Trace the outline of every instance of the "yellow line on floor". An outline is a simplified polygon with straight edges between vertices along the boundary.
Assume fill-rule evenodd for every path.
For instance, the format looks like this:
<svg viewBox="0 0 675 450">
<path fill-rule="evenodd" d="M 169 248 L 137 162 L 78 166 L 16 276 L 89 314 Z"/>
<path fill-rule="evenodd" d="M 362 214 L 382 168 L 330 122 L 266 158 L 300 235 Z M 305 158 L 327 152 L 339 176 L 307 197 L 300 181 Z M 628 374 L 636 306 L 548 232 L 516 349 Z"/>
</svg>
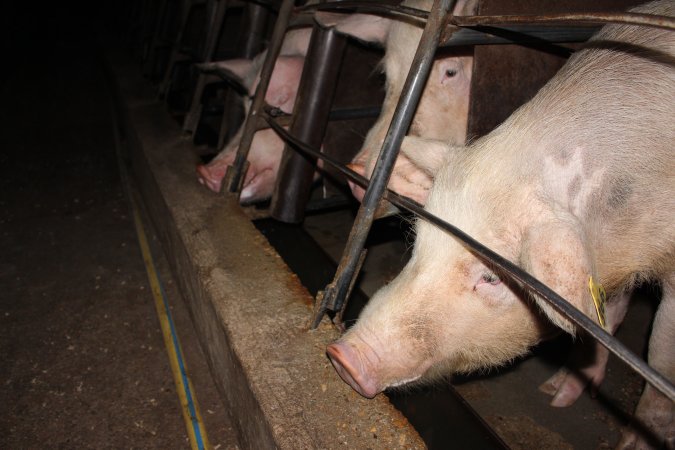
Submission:
<svg viewBox="0 0 675 450">
<path fill-rule="evenodd" d="M 155 304 L 156 309 L 169 359 L 178 395 L 180 399 L 182 412 L 192 448 L 201 450 L 211 448 L 196 400 L 192 384 L 188 376 L 180 345 L 169 309 L 167 300 L 161 285 L 147 239 L 143 224 L 136 201 L 130 195 L 137 235 Z"/>
</svg>

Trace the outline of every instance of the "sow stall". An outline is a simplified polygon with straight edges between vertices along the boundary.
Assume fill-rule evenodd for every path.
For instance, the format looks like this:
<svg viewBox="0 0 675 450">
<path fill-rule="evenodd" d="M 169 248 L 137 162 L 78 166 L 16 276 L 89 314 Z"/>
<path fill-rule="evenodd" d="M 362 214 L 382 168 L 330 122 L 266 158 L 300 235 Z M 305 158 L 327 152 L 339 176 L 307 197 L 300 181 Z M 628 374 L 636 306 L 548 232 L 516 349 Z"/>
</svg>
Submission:
<svg viewBox="0 0 675 450">
<path fill-rule="evenodd" d="M 307 306 L 296 305 L 286 295 L 303 289 L 275 276 L 256 281 L 252 276 L 284 269 L 277 259 L 269 268 L 254 255 L 257 250 L 278 259 L 238 210 L 236 193 L 240 191 L 248 149 L 254 132 L 263 127 L 272 127 L 291 144 L 286 149 L 279 179 L 269 212 L 271 216 L 292 223 L 302 221 L 314 168 L 294 148 L 332 165 L 330 157 L 313 149 L 319 148 L 332 105 L 318 101 L 335 82 L 337 71 L 326 73 L 325 66 L 338 66 L 344 49 L 344 38 L 315 25 L 305 70 L 325 75 L 304 77 L 301 92 L 308 94 L 297 103 L 292 118 L 281 117 L 264 104 L 264 93 L 287 26 L 308 21 L 306 11 L 294 15 L 294 2 L 286 0 L 281 3 L 261 75 L 261 81 L 246 122 L 244 138 L 234 166 L 226 178 L 226 190 L 236 195 L 204 199 L 197 193 L 199 185 L 176 193 L 175 183 L 184 188 L 190 176 L 186 166 L 185 143 L 178 132 L 160 136 L 153 135 L 152 128 L 172 129 L 176 126 L 166 121 L 158 127 L 159 106 L 149 105 L 129 111 L 135 132 L 131 128 L 124 132 L 137 149 L 133 152 L 134 166 L 155 223 L 166 241 L 199 329 L 204 328 L 202 339 L 215 373 L 223 375 L 221 389 L 231 405 L 248 396 L 247 407 L 261 416 L 267 416 L 266 405 L 255 405 L 264 395 L 250 386 L 245 394 L 232 394 L 233 379 L 237 385 L 256 385 L 250 380 L 260 378 L 263 385 L 272 386 L 260 373 L 277 371 L 291 386 L 301 380 L 331 379 L 330 387 L 321 383 L 322 396 L 309 395 L 311 404 L 332 405 L 325 393 L 334 389 L 345 392 L 323 356 L 323 348 L 336 333 L 322 318 L 328 310 L 336 314 L 338 324 L 349 292 L 363 260 L 365 241 L 382 198 L 437 224 L 553 303 L 577 323 L 653 382 L 672 394 L 671 385 L 544 285 L 448 224 L 426 214 L 418 205 L 385 189 L 401 140 L 407 129 L 438 45 L 476 45 L 468 136 L 479 136 L 490 130 L 541 86 L 564 62 L 566 47 L 547 48 L 544 59 L 541 48 L 554 42 L 581 42 L 594 30 L 584 27 L 553 28 L 524 22 L 533 18 L 453 18 L 450 22 L 463 28 L 453 33 L 446 32 L 446 12 L 452 2 L 437 1 L 429 13 L 375 3 L 338 2 L 317 7 L 355 10 L 388 14 L 410 14 L 426 21 L 425 31 L 396 114 L 334 280 L 313 302 L 310 327 L 323 334 L 307 331 Z M 390 442 L 377 441 L 383 446 L 422 444 L 411 430 L 395 428 L 403 420 L 382 401 L 364 403 L 349 392 L 350 407 L 358 403 L 357 412 L 347 413 L 352 418 L 364 416 L 361 408 L 384 408 L 382 423 L 364 431 L 358 421 L 326 426 L 298 411 L 305 408 L 299 405 L 294 413 L 302 417 L 295 426 L 317 427 L 305 436 L 310 441 L 288 440 L 293 432 L 276 423 L 255 433 L 280 446 L 299 445 L 323 446 L 320 436 L 328 428 L 351 428 L 356 439 L 364 439 L 374 428 L 378 439 L 392 438 Z M 294 353 L 284 348 L 295 362 L 300 353 L 323 370 L 314 377 L 289 368 L 280 370 L 289 362 L 271 349 L 254 358 L 258 365 L 247 366 L 242 360 L 255 354 L 254 348 L 262 342 L 279 343 L 278 329 L 291 330 Z M 241 332 L 251 340 L 250 347 L 236 352 L 232 317 L 239 317 L 230 302 L 245 303 L 247 308 L 263 308 L 252 313 L 260 322 Z M 576 10 L 568 3 L 538 20 L 576 23 L 580 21 L 601 22 L 609 17 L 600 14 L 582 16 L 552 15 L 557 12 Z M 481 15 L 539 13 L 532 4 L 522 11 L 511 9 L 502 1 L 481 3 Z M 265 292 L 286 299 L 277 311 L 260 291 L 259 282 L 265 283 Z M 365 185 L 365 180 L 337 163 L 336 168 L 357 183 Z M 240 423 L 244 436 L 251 432 L 253 418 L 242 418 Z M 511 57 L 496 59 L 493 54 L 503 54 L 505 45 L 514 42 L 530 47 L 508 46 Z M 538 61 L 544 60 L 539 71 L 531 72 L 532 51 Z M 227 261 L 226 253 L 244 255 L 244 262 Z M 250 300 L 235 299 L 223 290 L 250 295 Z M 213 304 L 213 296 L 230 298 L 217 307 Z M 499 445 L 499 440 L 488 433 L 486 439 Z M 527 78 L 529 90 L 521 88 L 523 78 Z M 494 101 L 497 91 L 505 98 Z M 284 318 L 291 308 L 293 319 Z M 494 77 L 496 72 L 513 76 Z M 165 217 L 173 218 L 169 223 L 161 223 Z M 495 80 L 500 80 L 499 90 L 495 90 Z M 290 132 L 280 126 L 290 123 Z M 497 61 L 509 61 L 502 68 Z M 513 83 L 504 88 L 504 79 Z M 215 315 L 227 325 L 216 322 Z M 227 223 L 227 230 L 217 230 Z"/>
</svg>

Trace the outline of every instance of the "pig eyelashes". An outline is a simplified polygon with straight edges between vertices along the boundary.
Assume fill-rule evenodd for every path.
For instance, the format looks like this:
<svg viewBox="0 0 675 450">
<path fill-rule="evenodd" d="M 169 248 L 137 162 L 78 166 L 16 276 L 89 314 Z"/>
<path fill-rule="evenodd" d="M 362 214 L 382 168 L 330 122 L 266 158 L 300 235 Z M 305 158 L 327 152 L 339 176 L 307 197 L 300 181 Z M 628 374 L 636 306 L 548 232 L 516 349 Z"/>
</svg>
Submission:
<svg viewBox="0 0 675 450">
<path fill-rule="evenodd" d="M 445 72 L 445 77 L 448 78 L 452 78 L 456 76 L 458 72 L 457 69 L 454 69 L 450 68 L 452 69 L 447 69 Z"/>
<path fill-rule="evenodd" d="M 500 279 L 495 273 L 491 272 L 486 272 L 482 274 L 480 279 L 479 284 L 483 283 L 487 283 L 491 285 L 496 285 L 502 282 L 501 281 Z"/>
</svg>

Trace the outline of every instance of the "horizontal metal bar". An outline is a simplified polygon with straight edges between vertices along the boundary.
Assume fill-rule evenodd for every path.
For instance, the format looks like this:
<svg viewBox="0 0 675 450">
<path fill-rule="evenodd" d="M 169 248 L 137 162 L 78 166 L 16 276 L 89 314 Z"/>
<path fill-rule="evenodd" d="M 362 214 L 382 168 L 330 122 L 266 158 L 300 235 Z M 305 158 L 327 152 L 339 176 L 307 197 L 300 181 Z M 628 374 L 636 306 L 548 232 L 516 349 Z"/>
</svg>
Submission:
<svg viewBox="0 0 675 450">
<path fill-rule="evenodd" d="M 394 15 L 398 15 L 422 19 L 426 21 L 430 12 L 424 10 L 398 5 L 393 2 L 390 4 L 377 0 L 371 1 L 336 1 L 310 5 L 296 8 L 296 11 L 301 12 L 326 11 L 357 11 L 360 13 L 376 13 L 389 16 Z"/>
<path fill-rule="evenodd" d="M 441 41 L 440 48 L 444 48 L 458 46 L 479 45 L 513 44 L 535 44 L 543 42 L 552 43 L 562 43 L 585 42 L 601 27 L 589 26 L 547 26 L 526 24 L 495 27 L 481 26 L 456 30 L 450 29 L 451 33 Z"/>
<path fill-rule="evenodd" d="M 352 120 L 367 118 L 374 118 L 379 117 L 381 110 L 381 106 L 374 106 L 370 107 L 346 108 L 335 109 L 330 111 L 329 120 L 333 121 Z"/>
<path fill-rule="evenodd" d="M 630 12 L 607 13 L 603 12 L 590 12 L 586 13 L 571 13 L 532 15 L 500 15 L 448 16 L 448 25 L 460 27 L 490 26 L 516 24 L 525 24 L 534 25 L 546 23 L 567 24 L 576 24 L 583 23 L 598 24 L 615 23 L 637 25 L 675 30 L 675 18 L 649 14 Z M 393 5 L 380 4 L 366 1 L 339 1 L 337 2 L 330 2 L 298 8 L 298 11 L 314 11 L 341 10 L 374 13 L 385 15 L 399 15 L 426 20 L 429 12 L 419 9 Z"/>
<path fill-rule="evenodd" d="M 498 267 L 532 291 L 562 314 L 588 333 L 662 393 L 671 400 L 675 402 L 675 386 L 667 379 L 634 354 L 613 336 L 598 325 L 550 288 L 524 270 L 474 239 L 458 228 L 427 212 L 422 205 L 413 200 L 386 189 L 384 197 L 394 205 L 410 212 L 437 226 L 455 237 L 466 245 L 471 251 Z M 275 123 L 272 117 L 265 115 L 264 117 L 275 131 L 285 140 L 302 152 L 322 160 L 339 171 L 364 189 L 368 187 L 369 182 L 366 178 L 344 166 L 334 159 L 304 144 Z"/>
<path fill-rule="evenodd" d="M 379 117 L 381 110 L 381 106 L 372 106 L 368 107 L 338 108 L 331 110 L 329 114 L 329 120 L 336 121 L 353 120 Z M 277 120 L 288 120 L 292 115 L 284 112 L 276 107 L 268 106 L 264 108 L 266 113 Z"/>
<path fill-rule="evenodd" d="M 610 23 L 636 25 L 675 30 L 675 18 L 664 16 L 631 12 L 611 13 L 607 12 L 569 13 L 534 15 L 511 15 L 475 16 L 449 16 L 448 24 L 463 27 L 467 27 L 481 25 L 490 26 L 516 24 L 535 24 L 552 23 L 561 24 L 565 23 L 576 24 L 580 23 L 603 24 Z"/>
</svg>

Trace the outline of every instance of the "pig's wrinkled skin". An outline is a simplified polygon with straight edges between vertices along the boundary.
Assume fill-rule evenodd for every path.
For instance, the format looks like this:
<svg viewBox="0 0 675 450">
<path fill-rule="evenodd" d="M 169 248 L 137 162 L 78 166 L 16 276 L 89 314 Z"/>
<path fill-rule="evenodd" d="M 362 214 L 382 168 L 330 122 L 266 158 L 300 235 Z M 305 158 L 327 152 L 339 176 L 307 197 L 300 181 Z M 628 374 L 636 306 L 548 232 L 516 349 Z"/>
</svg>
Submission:
<svg viewBox="0 0 675 450">
<path fill-rule="evenodd" d="M 423 160 L 430 151 L 448 159 L 437 174 L 426 205 L 428 211 L 452 223 L 538 278 L 591 318 L 598 321 L 588 287 L 590 275 L 611 294 L 607 306 L 607 329 L 613 332 L 622 320 L 632 286 L 645 280 L 661 282 L 663 295 L 653 326 L 648 357 L 651 366 L 675 382 L 675 132 L 675 32 L 645 27 L 612 25 L 604 28 L 583 50 L 573 55 L 559 73 L 531 100 L 493 132 L 464 149 L 407 136 L 403 144 L 412 161 Z M 454 372 L 465 372 L 507 363 L 547 336 L 553 325 L 573 335 L 576 327 L 536 296 L 525 293 L 517 283 L 494 272 L 489 263 L 476 257 L 450 235 L 420 220 L 412 258 L 400 275 L 371 299 L 355 325 L 338 341 L 326 350 L 341 377 L 363 396 L 372 397 L 386 388 Z M 636 411 L 636 421 L 651 431 L 648 435 L 626 430 L 618 448 L 646 448 L 675 445 L 675 405 L 647 384 Z M 571 404 L 589 381 L 598 384 L 603 378 L 608 352 L 592 342 L 584 344 L 597 355 L 592 364 L 577 368 L 581 376 L 566 377 L 563 371 L 548 382 L 547 390 L 556 396 L 553 404 Z M 637 11 L 675 16 L 675 2 L 664 1 L 641 6 Z"/>
<path fill-rule="evenodd" d="M 278 108 L 287 113 L 291 113 L 295 102 L 305 57 L 312 29 L 298 29 L 286 33 L 280 54 L 275 65 L 265 99 L 268 104 Z M 254 136 L 247 159 L 250 164 L 245 177 L 240 198 L 241 203 L 247 204 L 266 199 L 271 196 L 280 165 L 284 143 L 271 129 L 257 131 Z M 243 124 L 235 135 L 209 164 L 197 166 L 199 182 L 215 192 L 220 192 L 222 181 L 228 166 L 233 164 L 243 133 Z M 264 51 L 252 60 L 238 59 L 214 63 L 211 65 L 230 71 L 249 90 L 249 95 L 253 95 L 259 82 L 260 72 L 266 55 Z M 251 101 L 247 98 L 244 103 L 246 113 L 250 110 Z"/>
<path fill-rule="evenodd" d="M 385 45 L 385 54 L 382 64 L 386 77 L 386 94 L 381 115 L 369 132 L 360 151 L 349 166 L 361 175 L 370 176 L 381 148 L 422 33 L 421 25 L 364 14 L 356 14 L 349 16 L 325 13 L 318 16 L 318 20 L 327 25 L 333 25 L 338 32 L 350 35 L 364 41 L 379 43 Z M 473 60 L 472 54 L 466 50 L 455 50 L 454 53 L 441 52 L 434 62 L 419 105 L 409 131 L 410 136 L 438 140 L 452 144 L 463 145 L 466 137 L 470 85 Z M 401 195 L 405 195 L 424 204 L 440 161 L 432 155 L 421 163 L 413 162 L 403 149 L 398 158 L 388 187 Z M 468 15 L 473 13 L 477 5 L 476 0 L 459 0 L 453 12 L 458 15 Z M 407 0 L 404 5 L 420 9 L 430 10 L 433 0 Z M 360 202 L 365 192 L 362 188 L 350 183 L 354 195 Z"/>
</svg>

